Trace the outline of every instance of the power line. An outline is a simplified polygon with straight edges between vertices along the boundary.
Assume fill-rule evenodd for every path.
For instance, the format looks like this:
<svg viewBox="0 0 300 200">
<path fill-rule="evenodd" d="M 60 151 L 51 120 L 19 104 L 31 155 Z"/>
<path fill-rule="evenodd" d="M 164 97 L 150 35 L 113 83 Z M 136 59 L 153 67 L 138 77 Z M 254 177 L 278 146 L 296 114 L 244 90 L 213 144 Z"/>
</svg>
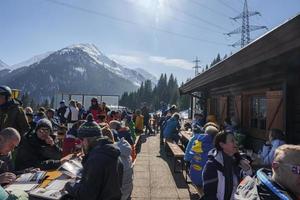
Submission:
<svg viewBox="0 0 300 200">
<path fill-rule="evenodd" d="M 182 24 L 189 25 L 199 29 L 206 30 L 211 31 L 209 32 L 214 32 L 219 34 L 223 34 L 223 32 L 214 30 L 208 27 L 202 26 L 197 25 L 199 24 L 192 23 L 192 22 L 181 19 L 172 15 L 167 15 L 169 14 L 164 13 L 165 16 L 173 19 L 178 22 Z M 128 5 L 133 5 L 133 3 L 129 2 L 126 0 L 120 0 L 118 1 L 122 1 L 122 2 L 127 4 Z M 141 12 L 139 9 L 139 12 L 143 13 L 145 12 Z"/>
<path fill-rule="evenodd" d="M 235 12 L 239 13 L 241 11 L 239 11 L 226 3 L 222 0 L 219 0 L 220 4 L 221 3 L 226 7 L 230 9 Z"/>
<path fill-rule="evenodd" d="M 146 26 L 136 22 L 129 20 L 127 20 L 116 17 L 103 13 L 93 10 L 84 8 L 70 4 L 62 2 L 60 2 L 56 0 L 43 0 L 57 5 L 58 5 L 76 10 L 90 14 L 98 15 L 99 16 L 112 20 L 128 24 L 136 26 L 142 26 L 153 29 L 157 31 L 172 35 L 192 40 L 204 42 L 219 45 L 227 45 L 224 43 L 206 40 L 204 39 L 175 32 L 160 28 L 150 25 Z"/>
<path fill-rule="evenodd" d="M 176 11 L 181 13 L 189 17 L 205 23 L 218 28 L 219 29 L 221 29 L 227 31 L 227 29 L 221 26 L 214 23 L 208 21 L 196 15 L 191 14 L 186 12 L 183 10 L 179 9 L 174 6 L 169 5 L 169 7 Z"/>
<path fill-rule="evenodd" d="M 194 4 L 200 6 L 198 7 L 203 7 L 209 10 L 214 13 L 224 17 L 230 18 L 231 17 L 221 12 L 211 8 L 206 5 L 195 0 L 190 0 L 190 2 L 192 2 Z"/>
</svg>

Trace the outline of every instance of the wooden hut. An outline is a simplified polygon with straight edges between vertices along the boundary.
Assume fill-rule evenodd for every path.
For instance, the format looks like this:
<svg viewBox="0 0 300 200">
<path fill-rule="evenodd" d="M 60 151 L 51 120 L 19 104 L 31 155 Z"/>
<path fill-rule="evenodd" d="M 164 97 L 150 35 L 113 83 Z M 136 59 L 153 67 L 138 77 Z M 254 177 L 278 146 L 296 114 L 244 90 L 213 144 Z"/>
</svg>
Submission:
<svg viewBox="0 0 300 200">
<path fill-rule="evenodd" d="M 211 68 L 180 87 L 180 91 L 181 95 L 186 94 L 193 96 L 198 96 L 202 103 L 206 114 L 213 114 L 217 116 L 219 122 L 223 122 L 226 117 L 234 117 L 239 123 L 243 130 L 252 140 L 257 141 L 255 144 L 267 139 L 267 131 L 272 128 L 278 128 L 282 130 L 286 133 L 288 143 L 300 144 L 300 15 L 298 15 L 283 24 L 267 33 L 228 58 L 218 63 Z"/>
</svg>

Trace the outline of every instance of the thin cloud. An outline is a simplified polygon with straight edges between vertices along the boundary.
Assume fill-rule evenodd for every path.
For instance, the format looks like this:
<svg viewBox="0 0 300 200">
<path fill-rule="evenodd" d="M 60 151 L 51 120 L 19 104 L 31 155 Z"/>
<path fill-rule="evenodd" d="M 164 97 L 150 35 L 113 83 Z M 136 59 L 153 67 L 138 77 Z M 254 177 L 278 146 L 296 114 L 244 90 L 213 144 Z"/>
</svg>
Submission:
<svg viewBox="0 0 300 200">
<path fill-rule="evenodd" d="M 187 70 L 191 70 L 194 65 L 192 62 L 183 59 L 175 58 L 170 58 L 158 56 L 138 55 L 126 55 L 112 54 L 108 56 L 114 60 L 121 64 L 129 66 L 133 65 L 132 68 L 135 65 L 156 65 L 154 66 L 160 65 L 179 68 Z"/>
<path fill-rule="evenodd" d="M 110 58 L 116 61 L 121 64 L 132 65 L 140 64 L 142 63 L 142 59 L 140 57 L 134 56 L 122 55 L 113 54 L 109 55 Z"/>
<path fill-rule="evenodd" d="M 193 63 L 183 59 L 171 58 L 162 57 L 156 56 L 150 56 L 149 59 L 151 62 L 161 64 L 167 66 L 176 67 L 184 69 L 191 70 L 193 66 Z"/>
</svg>

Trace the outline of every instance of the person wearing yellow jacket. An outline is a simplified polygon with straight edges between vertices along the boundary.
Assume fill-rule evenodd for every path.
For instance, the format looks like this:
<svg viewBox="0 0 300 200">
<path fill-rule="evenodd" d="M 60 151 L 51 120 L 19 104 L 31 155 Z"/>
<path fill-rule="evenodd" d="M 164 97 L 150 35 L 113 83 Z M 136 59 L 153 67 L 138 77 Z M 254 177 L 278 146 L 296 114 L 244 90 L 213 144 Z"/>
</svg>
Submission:
<svg viewBox="0 0 300 200">
<path fill-rule="evenodd" d="M 139 134 L 143 133 L 144 123 L 144 117 L 145 116 L 141 115 L 141 111 L 139 110 L 137 110 L 136 113 L 135 123 L 136 133 Z"/>
</svg>

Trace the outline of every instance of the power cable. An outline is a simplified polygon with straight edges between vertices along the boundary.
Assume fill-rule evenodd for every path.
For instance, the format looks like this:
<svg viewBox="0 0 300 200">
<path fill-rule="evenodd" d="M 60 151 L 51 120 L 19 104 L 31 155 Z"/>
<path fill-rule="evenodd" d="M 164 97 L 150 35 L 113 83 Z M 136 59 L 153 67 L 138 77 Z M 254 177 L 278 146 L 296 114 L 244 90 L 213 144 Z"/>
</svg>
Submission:
<svg viewBox="0 0 300 200">
<path fill-rule="evenodd" d="M 72 9 L 81 11 L 86 13 L 91 14 L 97 15 L 108 19 L 124 23 L 137 26 L 144 26 L 134 21 L 132 21 L 123 19 L 109 15 L 96 11 L 89 9 L 84 8 L 70 4 L 62 2 L 60 2 L 56 0 L 43 0 L 51 3 L 65 7 L 71 8 Z M 193 40 L 204 42 L 219 45 L 224 45 L 226 46 L 227 44 L 219 42 L 211 41 L 200 38 L 179 33 L 156 27 L 152 25 L 148 25 L 148 28 L 154 29 L 154 30 L 172 35 L 188 39 Z"/>
<path fill-rule="evenodd" d="M 214 13 L 227 18 L 230 18 L 230 16 L 225 14 L 221 12 L 211 8 L 206 5 L 195 0 L 188 0 L 194 4 L 200 6 L 198 7 L 203 7 L 209 10 Z"/>
<path fill-rule="evenodd" d="M 165 16 L 171 18 L 180 23 L 183 24 L 192 26 L 196 28 L 206 30 L 220 34 L 224 35 L 223 34 L 223 32 L 214 30 L 208 27 L 200 26 L 197 24 L 193 23 L 189 21 L 184 20 L 172 15 L 169 15 L 164 13 Z M 129 4 L 132 5 L 132 3 L 126 0 L 120 0 L 118 1 L 122 1 L 122 2 L 127 4 L 128 6 Z M 141 12 L 139 9 L 139 12 L 143 13 L 145 12 Z"/>
</svg>

